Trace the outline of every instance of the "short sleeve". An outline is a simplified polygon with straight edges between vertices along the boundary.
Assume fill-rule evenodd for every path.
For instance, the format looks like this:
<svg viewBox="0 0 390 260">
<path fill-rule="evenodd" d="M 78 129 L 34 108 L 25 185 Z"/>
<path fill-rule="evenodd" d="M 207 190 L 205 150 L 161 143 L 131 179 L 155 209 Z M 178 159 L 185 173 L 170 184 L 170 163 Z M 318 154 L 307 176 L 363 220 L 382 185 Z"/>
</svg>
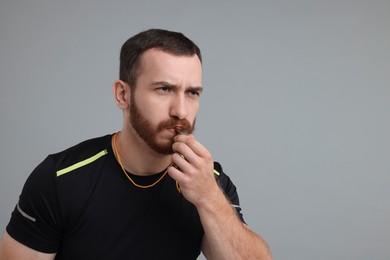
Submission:
<svg viewBox="0 0 390 260">
<path fill-rule="evenodd" d="M 228 175 L 226 175 L 223 171 L 222 167 L 218 162 L 214 162 L 214 168 L 218 183 L 219 183 L 220 187 L 224 190 L 225 194 L 231 203 L 232 207 L 234 207 L 241 221 L 245 223 L 240 205 L 239 198 L 236 187 L 231 180 Z"/>
<path fill-rule="evenodd" d="M 40 252 L 49 253 L 55 253 L 57 250 L 61 241 L 60 209 L 59 209 L 56 189 L 55 168 L 50 157 L 47 157 L 42 163 L 38 165 L 28 178 L 24 186 L 18 202 L 13 212 L 9 223 L 6 229 L 8 234 L 16 240 L 29 247 Z"/>
</svg>

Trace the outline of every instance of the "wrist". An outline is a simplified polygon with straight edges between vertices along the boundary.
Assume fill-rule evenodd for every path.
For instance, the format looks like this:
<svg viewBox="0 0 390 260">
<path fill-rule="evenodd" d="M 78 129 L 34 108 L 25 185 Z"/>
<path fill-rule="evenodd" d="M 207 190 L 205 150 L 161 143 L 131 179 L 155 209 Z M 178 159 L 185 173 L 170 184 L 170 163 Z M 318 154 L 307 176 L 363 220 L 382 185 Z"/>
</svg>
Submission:
<svg viewBox="0 0 390 260">
<path fill-rule="evenodd" d="M 200 214 L 204 213 L 208 215 L 210 214 L 213 215 L 223 212 L 226 207 L 230 208 L 230 204 L 227 199 L 225 195 L 217 183 L 212 191 L 208 192 L 207 196 L 202 196 L 201 198 L 195 205 L 198 210 Z"/>
</svg>

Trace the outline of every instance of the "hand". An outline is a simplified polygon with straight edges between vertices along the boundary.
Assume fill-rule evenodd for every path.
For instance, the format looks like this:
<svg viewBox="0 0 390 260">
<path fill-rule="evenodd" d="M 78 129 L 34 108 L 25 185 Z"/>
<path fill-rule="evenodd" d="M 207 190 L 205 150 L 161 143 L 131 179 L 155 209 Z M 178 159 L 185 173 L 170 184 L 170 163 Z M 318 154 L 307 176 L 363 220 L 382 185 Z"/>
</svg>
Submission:
<svg viewBox="0 0 390 260">
<path fill-rule="evenodd" d="M 213 196 L 220 190 L 214 176 L 213 170 L 213 160 L 209 151 L 201 144 L 197 141 L 193 135 L 182 135 L 180 134 L 175 137 L 175 141 L 172 147 L 175 153 L 172 156 L 172 162 L 178 167 L 170 166 L 168 169 L 168 174 L 179 183 L 180 190 L 185 198 L 196 206 L 198 206 L 205 202 L 210 201 Z"/>
</svg>

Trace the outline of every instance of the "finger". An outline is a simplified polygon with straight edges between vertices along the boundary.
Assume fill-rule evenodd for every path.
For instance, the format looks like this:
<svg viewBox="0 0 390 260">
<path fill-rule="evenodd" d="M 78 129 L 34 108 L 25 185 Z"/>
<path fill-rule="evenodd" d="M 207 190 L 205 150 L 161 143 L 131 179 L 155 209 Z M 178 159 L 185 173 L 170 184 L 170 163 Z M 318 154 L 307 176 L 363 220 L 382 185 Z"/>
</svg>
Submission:
<svg viewBox="0 0 390 260">
<path fill-rule="evenodd" d="M 186 178 L 189 178 L 178 169 L 173 166 L 169 166 L 167 171 L 168 171 L 169 176 L 171 177 L 180 184 L 180 183 L 184 182 Z"/>
<path fill-rule="evenodd" d="M 188 139 L 193 138 L 194 138 L 194 135 L 192 134 L 185 135 L 183 134 L 179 134 L 175 136 L 174 139 L 175 142 L 186 142 Z"/>
<path fill-rule="evenodd" d="M 172 146 L 173 151 L 181 155 L 183 155 L 186 160 L 191 162 L 192 161 L 195 159 L 193 158 L 197 156 L 186 143 L 180 142 L 175 142 Z"/>
<path fill-rule="evenodd" d="M 183 155 L 178 153 L 174 153 L 172 156 L 172 161 L 179 171 L 180 170 L 181 172 L 185 172 L 187 169 L 188 171 L 189 163 Z"/>
<path fill-rule="evenodd" d="M 183 142 L 189 147 L 192 152 L 196 155 L 200 157 L 211 157 L 210 153 L 209 152 L 206 147 L 204 147 L 201 143 L 197 141 L 193 135 L 191 135 L 184 138 L 178 138 L 178 142 L 182 141 Z M 183 154 L 185 155 L 184 152 Z"/>
</svg>

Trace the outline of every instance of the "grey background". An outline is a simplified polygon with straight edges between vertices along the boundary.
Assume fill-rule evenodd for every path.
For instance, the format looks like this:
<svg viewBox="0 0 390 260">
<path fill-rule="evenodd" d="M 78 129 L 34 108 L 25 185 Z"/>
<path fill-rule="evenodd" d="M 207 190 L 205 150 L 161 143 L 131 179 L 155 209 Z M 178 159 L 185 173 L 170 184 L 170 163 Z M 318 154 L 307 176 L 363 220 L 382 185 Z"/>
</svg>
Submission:
<svg viewBox="0 0 390 260">
<path fill-rule="evenodd" d="M 115 106 L 111 92 L 111 84 L 118 76 L 118 57 L 121 44 L 131 35 L 152 27 L 182 31 L 201 47 L 204 57 L 204 93 L 198 120 L 197 138 L 212 152 L 214 159 L 220 161 L 238 188 L 247 223 L 267 240 L 276 259 L 390 259 L 390 174 L 390 121 L 390 1 L 361 0 L 319 1 L 178 1 L 29 1 L 1 0 L 0 5 L 0 166 L 0 231 L 4 230 L 25 180 L 34 167 L 49 153 L 57 152 L 85 139 L 114 132 L 121 128 L 122 114 Z"/>
</svg>

